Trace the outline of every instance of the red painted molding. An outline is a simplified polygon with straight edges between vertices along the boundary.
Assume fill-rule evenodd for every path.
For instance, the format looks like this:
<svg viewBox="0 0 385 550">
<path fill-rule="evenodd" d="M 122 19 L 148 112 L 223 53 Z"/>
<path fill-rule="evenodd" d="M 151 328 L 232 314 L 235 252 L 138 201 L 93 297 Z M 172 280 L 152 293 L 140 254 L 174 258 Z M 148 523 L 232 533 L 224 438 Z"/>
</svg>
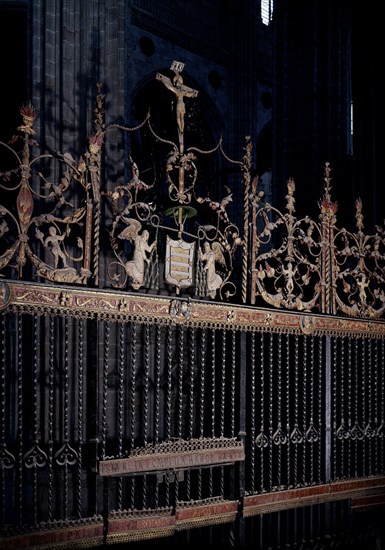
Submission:
<svg viewBox="0 0 385 550">
<path fill-rule="evenodd" d="M 295 508 L 333 501 L 363 497 L 371 494 L 375 491 L 381 490 L 385 493 L 385 477 L 377 477 L 373 478 L 369 478 L 330 483 L 326 485 L 305 487 L 301 488 L 249 496 L 245 496 L 243 500 L 243 516 L 247 517 L 291 508 Z"/>
</svg>

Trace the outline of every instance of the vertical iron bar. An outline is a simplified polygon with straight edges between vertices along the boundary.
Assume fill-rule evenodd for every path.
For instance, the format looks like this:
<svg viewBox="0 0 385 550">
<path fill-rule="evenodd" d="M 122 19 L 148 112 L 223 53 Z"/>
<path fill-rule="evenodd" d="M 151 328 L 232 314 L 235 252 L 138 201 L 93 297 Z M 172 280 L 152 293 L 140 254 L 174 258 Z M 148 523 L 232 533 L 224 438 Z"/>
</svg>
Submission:
<svg viewBox="0 0 385 550">
<path fill-rule="evenodd" d="M 239 335 L 240 342 L 239 359 L 239 369 L 238 373 L 239 377 L 240 392 L 239 399 L 239 435 L 243 440 L 243 444 L 245 445 L 247 409 L 247 396 L 246 387 L 248 383 L 247 373 L 248 359 L 247 350 L 248 334 L 242 331 Z M 239 479 L 238 486 L 239 494 L 233 494 L 232 497 L 237 499 L 241 502 L 245 494 L 245 462 L 239 463 Z M 245 520 L 242 514 L 238 513 L 237 517 L 238 533 L 238 546 L 242 548 L 245 544 Z M 255 353 L 255 336 L 251 333 L 254 349 L 253 356 L 253 361 L 255 361 L 254 357 Z M 254 491 L 254 471 L 255 465 L 252 461 L 252 469 L 253 477 L 252 488 Z M 232 365 L 232 389 L 234 390 L 233 380 L 235 369 Z M 251 441 L 251 448 L 254 449 L 255 441 L 254 436 Z M 232 349 L 235 350 L 235 342 L 233 339 L 232 344 Z M 254 368 L 252 370 L 252 377 L 255 378 Z M 253 397 L 256 393 L 252 391 Z M 235 337 L 235 332 L 232 336 Z M 254 420 L 253 425 L 256 424 Z M 255 380 L 253 385 L 255 386 Z"/>
<path fill-rule="evenodd" d="M 333 455 L 332 460 L 332 478 L 334 481 L 337 477 L 337 423 L 337 390 L 338 392 L 337 383 L 337 364 L 338 344 L 339 338 L 335 337 L 332 343 L 333 347 L 333 358 L 332 381 L 332 437 L 331 435 Z"/>
<path fill-rule="evenodd" d="M 278 489 L 282 488 L 281 470 L 282 464 L 282 446 L 284 443 L 284 437 L 282 433 L 282 335 L 278 333 L 277 340 L 277 430 L 278 434 L 277 441 L 277 485 Z"/>
<path fill-rule="evenodd" d="M 167 328 L 167 376 L 166 399 L 166 422 L 165 431 L 166 441 L 169 441 L 171 438 L 171 417 L 172 395 L 172 327 L 169 325 Z"/>
<path fill-rule="evenodd" d="M 235 437 L 235 413 L 236 391 L 236 383 L 237 361 L 237 350 L 236 343 L 237 339 L 236 337 L 237 335 L 234 329 L 231 334 L 232 339 L 231 352 L 231 393 L 230 391 L 231 399 L 231 437 Z"/>
<path fill-rule="evenodd" d="M 177 326 L 178 352 L 178 359 L 177 363 L 178 367 L 177 372 L 177 402 L 178 406 L 177 423 L 177 436 L 179 439 L 183 438 L 183 425 L 184 421 L 183 406 L 183 391 L 184 357 L 184 328 L 181 326 Z M 179 496 L 179 479 L 177 473 L 175 476 L 175 499 L 178 500 Z"/>
<path fill-rule="evenodd" d="M 124 407 L 124 375 L 125 353 L 125 326 L 123 322 L 119 324 L 118 370 L 118 424 L 117 428 L 118 440 L 118 456 L 123 457 L 123 427 L 124 419 L 123 415 Z M 118 500 L 117 506 L 120 511 L 123 506 L 123 478 L 119 477 L 117 482 Z"/>
<path fill-rule="evenodd" d="M 178 378 L 177 393 L 178 413 L 177 418 L 177 437 L 182 439 L 183 435 L 183 422 L 184 418 L 183 411 L 183 380 L 184 346 L 184 330 L 182 326 L 177 326 L 178 348 L 178 369 L 177 374 Z"/>
<path fill-rule="evenodd" d="M 362 441 L 362 468 L 361 475 L 367 475 L 366 468 L 366 440 L 365 436 L 366 416 L 366 353 L 366 338 L 362 338 L 361 357 L 361 367 L 362 389 Z"/>
<path fill-rule="evenodd" d="M 269 432 L 268 441 L 268 485 L 269 491 L 272 491 L 273 485 L 273 415 L 274 400 L 273 397 L 273 387 L 274 381 L 273 374 L 274 366 L 273 353 L 274 337 L 273 333 L 270 333 L 269 342 L 269 353 L 268 374 L 268 378 L 269 384 L 268 389 L 269 395 L 268 399 L 269 405 L 269 415 L 268 428 Z"/>
<path fill-rule="evenodd" d="M 32 338 L 33 340 L 32 344 L 33 348 L 32 369 L 32 411 L 33 441 L 34 445 L 38 445 L 38 391 L 38 371 L 37 348 L 37 318 L 35 314 L 32 319 L 33 324 L 32 329 Z M 33 504 L 32 508 L 33 520 L 34 525 L 36 525 L 38 520 L 38 495 L 37 470 L 38 464 L 36 460 L 33 466 L 33 470 L 32 474 L 33 478 L 32 494 Z"/>
<path fill-rule="evenodd" d="M 144 381 L 143 388 L 144 386 L 143 395 L 143 445 L 146 446 L 148 439 L 149 410 L 149 390 L 150 364 L 150 357 L 149 353 L 150 349 L 150 328 L 147 323 L 144 328 Z"/>
<path fill-rule="evenodd" d="M 211 334 L 211 343 L 210 347 L 211 355 L 211 362 L 210 360 L 211 368 L 211 412 L 210 410 L 211 418 L 211 437 L 214 438 L 215 436 L 216 407 L 216 333 L 215 329 L 212 329 Z M 209 495 L 212 496 L 213 494 L 213 469 L 211 466 L 208 471 L 209 480 L 208 481 L 209 491 Z"/>
<path fill-rule="evenodd" d="M 379 341 L 380 340 L 376 339 L 374 345 L 375 345 L 374 356 L 374 405 L 373 409 L 374 419 L 374 452 L 373 465 L 375 474 L 379 474 L 378 462 L 379 458 L 378 451 L 378 436 L 379 422 L 380 418 L 378 414 L 379 398 L 378 383 L 379 385 L 379 363 L 378 359 L 379 353 Z"/>
<path fill-rule="evenodd" d="M 136 444 L 135 440 L 136 436 L 136 380 L 137 358 L 137 326 L 134 320 L 131 324 L 131 355 L 130 398 L 130 427 L 131 449 L 135 448 Z M 130 506 L 135 509 L 135 497 L 136 477 L 132 476 L 130 480 L 131 484 Z"/>
<path fill-rule="evenodd" d="M 101 435 L 101 454 L 103 461 L 106 457 L 106 450 L 108 426 L 108 419 L 107 415 L 108 407 L 108 375 L 109 365 L 108 363 L 109 359 L 110 337 L 110 325 L 109 321 L 104 321 L 104 339 L 103 344 L 104 348 L 103 359 L 103 368 L 102 391 L 102 410 L 101 412 L 102 416 L 101 421 L 102 430 Z M 109 506 L 109 486 L 108 479 L 103 479 L 103 485 L 104 493 L 103 498 L 104 502 L 103 505 L 105 514 L 108 514 Z"/>
<path fill-rule="evenodd" d="M 108 388 L 108 363 L 109 359 L 110 339 L 110 325 L 108 321 L 104 321 L 104 347 L 103 370 L 103 381 L 102 414 L 102 437 L 101 452 L 103 460 L 105 459 L 106 455 L 107 426 Z"/>
<path fill-rule="evenodd" d="M 310 541 L 311 545 L 314 541 L 315 539 L 315 535 L 314 516 L 314 506 L 311 506 L 309 509 L 309 522 L 308 520 L 309 527 Z"/>
<path fill-rule="evenodd" d="M 382 433 L 380 451 L 380 461 L 381 467 L 378 471 L 383 475 L 385 471 L 385 459 L 384 452 L 385 432 L 384 434 L 385 426 L 385 342 L 384 337 L 381 341 L 381 395 L 381 407 L 379 415 L 381 419 L 381 425 Z"/>
<path fill-rule="evenodd" d="M 325 481 L 322 476 L 322 466 L 323 444 L 323 436 L 322 438 L 323 431 L 322 426 L 323 428 L 323 384 L 324 378 L 323 367 L 324 363 L 323 356 L 323 342 L 322 337 L 319 337 L 318 344 L 319 345 L 318 350 L 318 428 L 319 436 L 317 470 L 317 479 L 318 483 L 326 482 Z"/>
<path fill-rule="evenodd" d="M 224 437 L 225 433 L 225 407 L 226 399 L 225 401 L 226 391 L 226 360 L 227 350 L 226 341 L 226 330 L 222 330 L 221 337 L 221 374 L 220 397 L 220 437 Z M 224 493 L 224 469 L 222 466 L 221 470 L 220 485 L 220 493 L 223 497 Z"/>
<path fill-rule="evenodd" d="M 306 473 L 307 457 L 306 448 L 307 440 L 306 436 L 307 428 L 307 377 L 308 361 L 307 357 L 308 351 L 308 338 L 305 334 L 303 337 L 303 370 L 302 368 L 303 376 L 303 403 L 302 407 L 303 415 L 302 421 L 303 439 L 302 466 L 302 483 L 305 487 L 306 483 Z"/>
<path fill-rule="evenodd" d="M 150 326 L 146 323 L 144 327 L 144 362 L 143 405 L 143 445 L 146 446 L 148 439 L 149 409 L 149 389 L 150 367 Z M 142 496 L 143 506 L 147 508 L 147 476 L 145 473 L 143 476 L 143 481 Z"/>
<path fill-rule="evenodd" d="M 331 409 L 332 397 L 331 393 L 332 389 L 331 384 L 332 371 L 331 360 L 331 337 L 326 335 L 325 344 L 325 420 L 324 418 L 325 426 L 325 449 L 324 447 L 325 455 L 325 482 L 328 483 L 331 481 Z"/>
<path fill-rule="evenodd" d="M 159 442 L 160 436 L 160 393 L 161 371 L 161 339 L 162 333 L 161 326 L 159 323 L 156 327 L 156 342 L 155 365 L 155 391 L 154 402 L 155 400 L 154 409 L 154 441 L 156 445 Z"/>
<path fill-rule="evenodd" d="M 347 474 L 350 478 L 352 470 L 351 462 L 351 458 L 352 436 L 351 438 L 352 430 L 352 425 L 353 421 L 352 412 L 352 371 L 353 367 L 352 362 L 352 342 L 350 337 L 348 337 L 348 362 L 347 360 L 348 368 L 348 380 L 347 387 L 348 397 L 347 401 L 348 413 L 348 434 L 349 432 L 347 455 Z"/>
<path fill-rule="evenodd" d="M 155 364 L 155 383 L 154 406 L 154 442 L 156 445 L 159 441 L 160 435 L 160 391 L 161 369 L 161 337 L 162 333 L 160 324 L 156 324 L 156 341 Z M 159 483 L 158 478 L 155 486 L 155 490 L 154 499 L 155 507 L 159 507 Z"/>
<path fill-rule="evenodd" d="M 314 428 L 314 393 L 315 375 L 315 371 L 314 367 L 315 363 L 314 335 L 312 334 L 310 344 L 311 342 L 310 355 L 310 395 L 309 397 L 310 401 L 310 405 L 309 409 L 310 413 L 310 428 Z M 314 484 L 315 481 L 314 476 L 314 448 L 315 440 L 311 438 L 310 443 L 310 454 L 309 463 L 310 467 L 309 480 L 310 484 Z"/>
<path fill-rule="evenodd" d="M 224 329 L 222 332 L 221 359 L 221 381 L 220 404 L 220 436 L 224 438 L 225 432 L 225 406 L 226 374 L 226 357 L 227 353 L 226 340 L 226 332 Z"/>
<path fill-rule="evenodd" d="M 293 441 L 294 445 L 293 475 L 293 484 L 295 488 L 298 483 L 298 446 L 300 439 L 298 433 L 299 430 L 298 425 L 299 391 L 299 371 L 298 340 L 298 336 L 299 335 L 295 334 L 294 339 L 294 369 L 295 373 L 294 378 L 294 430 L 291 435 L 296 434 Z"/>
<path fill-rule="evenodd" d="M 298 539 L 299 534 L 298 523 L 298 513 L 299 509 L 295 509 L 292 511 L 293 515 L 293 533 L 295 541 L 299 540 Z M 294 544 L 297 546 L 296 541 Z"/>
<path fill-rule="evenodd" d="M 23 363 L 22 359 L 23 341 L 23 334 L 22 315 L 17 312 L 17 362 L 16 366 L 17 386 L 17 405 L 18 403 L 17 418 L 18 444 L 18 493 L 17 497 L 18 509 L 18 514 L 19 524 L 23 525 L 23 444 L 24 440 L 23 431 Z"/>
<path fill-rule="evenodd" d="M 215 329 L 213 328 L 210 332 L 211 339 L 209 344 L 210 354 L 211 356 L 209 361 L 208 359 L 208 369 L 211 367 L 210 379 L 211 381 L 209 392 L 209 402 L 208 406 L 210 413 L 210 418 L 208 424 L 208 432 L 213 439 L 215 436 L 215 428 L 216 386 L 215 375 L 216 371 L 215 366 Z M 213 495 L 213 468 L 209 467 L 207 472 L 208 476 L 208 480 L 207 484 L 209 497 Z"/>
<path fill-rule="evenodd" d="M 251 344 L 250 349 L 251 363 L 250 368 L 250 439 L 251 443 L 250 448 L 250 488 L 246 487 L 253 493 L 256 491 L 255 478 L 255 469 L 256 471 L 255 457 L 256 421 L 256 347 L 255 343 L 256 337 L 256 333 L 250 333 Z M 247 400 L 248 394 L 246 393 L 243 397 L 243 403 L 241 400 L 241 404 L 245 410 L 247 406 Z M 246 390 L 245 386 L 241 384 L 240 387 Z M 246 434 L 246 424 L 244 427 L 244 431 Z M 245 346 L 248 344 L 245 341 Z"/>
<path fill-rule="evenodd" d="M 54 411 L 54 348 L 56 339 L 55 336 L 55 328 L 54 319 L 51 315 L 49 318 L 49 382 L 48 417 L 48 518 L 50 522 L 53 518 L 53 481 L 54 483 L 53 474 L 53 439 L 54 435 L 53 431 Z"/>
<path fill-rule="evenodd" d="M 166 370 L 167 374 L 166 399 L 166 408 L 165 431 L 165 435 L 166 441 L 170 441 L 171 437 L 171 425 L 172 403 L 172 336 L 172 331 L 173 329 L 171 325 L 168 325 L 167 330 L 167 347 L 166 351 L 167 363 Z M 166 488 L 166 500 L 168 506 L 170 502 L 170 480 L 167 474 L 165 478 Z"/>
<path fill-rule="evenodd" d="M 194 435 L 194 413 L 195 409 L 194 404 L 194 391 L 195 387 L 194 380 L 195 382 L 196 360 L 196 331 L 193 327 L 190 330 L 190 344 L 189 348 L 190 366 L 190 382 L 189 405 L 189 418 L 188 437 L 193 439 Z"/>
<path fill-rule="evenodd" d="M 361 374 L 362 396 L 362 425 L 362 437 L 361 441 L 362 447 L 362 460 L 361 475 L 367 475 L 366 468 L 366 429 L 365 431 L 366 423 L 366 338 L 362 338 L 361 351 Z"/>
<path fill-rule="evenodd" d="M 196 330 L 192 326 L 189 331 L 190 337 L 189 356 L 190 360 L 189 375 L 189 387 L 188 410 L 188 417 L 189 421 L 188 428 L 188 438 L 191 439 L 194 437 L 194 414 L 195 410 L 194 403 L 194 393 L 195 383 L 194 385 L 196 366 Z M 187 500 L 191 500 L 191 471 L 187 469 L 186 476 L 186 494 Z"/>
<path fill-rule="evenodd" d="M 288 333 L 286 336 L 287 341 L 286 370 L 286 378 L 285 382 L 286 386 L 286 432 L 288 440 L 287 443 L 287 459 L 286 463 L 287 469 L 287 485 L 288 487 L 292 485 L 291 480 L 291 457 L 290 434 L 290 394 L 291 390 L 290 383 L 290 336 Z"/>
<path fill-rule="evenodd" d="M 358 476 L 358 441 L 359 427 L 358 404 L 359 395 L 358 392 L 359 391 L 358 384 L 358 339 L 356 338 L 354 342 L 354 390 L 353 388 L 354 396 L 354 430 L 355 428 L 354 435 L 354 477 L 357 478 Z"/>
<path fill-rule="evenodd" d="M 205 402 L 205 380 L 206 358 L 206 330 L 207 329 L 203 328 L 201 334 L 200 366 L 200 384 L 199 407 L 199 433 L 200 437 L 204 437 L 204 424 L 205 410 L 204 406 Z M 198 498 L 201 499 L 202 497 L 202 471 L 200 468 L 198 476 Z"/>
<path fill-rule="evenodd" d="M 372 354 L 372 339 L 368 339 L 368 394 L 367 398 L 368 408 L 368 419 L 365 430 L 368 443 L 368 475 L 371 476 L 372 474 L 372 454 L 373 432 L 372 421 L 373 423 L 372 414 L 372 404 L 373 400 L 372 389 L 373 385 L 372 380 L 372 364 L 373 359 Z M 376 396 L 374 393 L 374 399 Z"/>
<path fill-rule="evenodd" d="M 264 395 L 265 391 L 264 386 L 264 379 L 265 375 L 264 370 L 264 334 L 262 331 L 261 336 L 260 361 L 260 435 L 260 467 L 260 492 L 265 492 L 264 481 L 264 445 L 265 447 L 264 438 L 265 438 L 264 431 L 264 418 L 265 414 L 264 405 Z"/>
<path fill-rule="evenodd" d="M 6 315 L 2 311 L 0 315 L 1 321 L 1 360 L 0 396 L 1 401 L 0 404 L 0 442 L 1 448 L 5 449 L 6 445 L 5 441 L 6 435 L 6 427 L 7 393 L 6 389 L 7 379 L 6 375 L 7 353 L 7 341 L 6 332 L 7 328 L 6 321 Z M 2 461 L 2 466 L 0 470 L 1 503 L 0 504 L 0 525 L 4 525 L 5 523 L 6 502 L 5 497 L 5 469 Z"/>
<path fill-rule="evenodd" d="M 259 548 L 264 548 L 264 521 L 265 517 L 262 513 L 258 518 L 259 528 Z"/>
<path fill-rule="evenodd" d="M 341 344 L 340 365 L 339 369 L 340 373 L 340 386 L 338 390 L 339 394 L 340 402 L 340 426 L 345 434 L 345 417 L 344 413 L 345 389 L 345 381 L 344 377 L 345 367 L 345 356 L 344 352 L 345 348 L 345 343 L 343 338 L 341 338 Z M 344 477 L 345 473 L 345 437 L 340 437 L 340 444 L 341 454 L 339 462 L 340 464 L 340 476 Z"/>
<path fill-rule="evenodd" d="M 63 433 L 64 445 L 69 444 L 69 422 L 68 418 L 69 406 L 69 376 L 68 372 L 69 364 L 68 351 L 69 321 L 68 317 L 64 317 L 64 324 L 64 378 L 63 391 L 64 395 L 63 404 Z M 64 518 L 68 520 L 68 490 L 69 492 L 68 483 L 68 460 L 64 460 L 64 485 L 63 496 Z"/>
<path fill-rule="evenodd" d="M 77 482 L 76 515 L 80 518 L 82 514 L 82 498 L 83 494 L 82 487 L 82 473 L 83 463 L 82 459 L 83 441 L 83 420 L 84 422 L 83 413 L 84 415 L 83 398 L 84 387 L 83 383 L 84 361 L 84 320 L 80 319 L 78 322 L 78 367 L 77 371 L 78 377 L 78 409 L 77 413 L 78 433 L 78 456 L 79 458 L 77 468 Z"/>
</svg>

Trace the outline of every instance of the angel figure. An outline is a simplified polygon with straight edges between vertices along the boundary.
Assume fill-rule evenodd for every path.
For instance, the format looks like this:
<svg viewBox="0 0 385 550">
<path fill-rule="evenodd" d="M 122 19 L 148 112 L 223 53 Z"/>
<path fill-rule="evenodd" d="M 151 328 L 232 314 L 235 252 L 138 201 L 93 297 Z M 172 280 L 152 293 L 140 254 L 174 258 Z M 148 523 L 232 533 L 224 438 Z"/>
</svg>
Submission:
<svg viewBox="0 0 385 550">
<path fill-rule="evenodd" d="M 138 220 L 129 218 L 122 218 L 129 225 L 117 236 L 121 239 L 126 239 L 133 243 L 134 243 L 134 249 L 133 258 L 125 263 L 125 270 L 128 277 L 130 278 L 132 287 L 137 290 L 143 285 L 145 272 L 145 263 L 149 263 L 149 258 L 147 257 L 147 253 L 151 253 L 156 244 L 155 240 L 151 245 L 148 244 L 149 234 L 148 230 L 143 230 L 140 234 L 141 224 Z"/>
<path fill-rule="evenodd" d="M 61 246 L 65 238 L 65 234 L 58 234 L 55 226 L 50 226 L 48 232 L 49 230 L 49 235 L 44 239 L 43 233 L 38 229 L 36 229 L 36 234 L 37 238 L 41 240 L 42 244 L 48 249 L 50 250 L 54 258 L 54 268 L 57 270 L 60 258 L 65 269 L 67 266 L 66 254 L 62 251 Z"/>
<path fill-rule="evenodd" d="M 221 265 L 225 265 L 225 260 L 223 255 L 222 248 L 219 242 L 213 242 L 210 247 L 210 243 L 206 241 L 203 246 L 203 252 L 201 252 L 201 258 L 205 263 L 204 269 L 206 273 L 207 286 L 208 294 L 211 298 L 215 298 L 217 290 L 222 286 L 223 280 L 221 276 L 216 272 L 215 267 L 216 262 L 220 263 Z"/>
</svg>

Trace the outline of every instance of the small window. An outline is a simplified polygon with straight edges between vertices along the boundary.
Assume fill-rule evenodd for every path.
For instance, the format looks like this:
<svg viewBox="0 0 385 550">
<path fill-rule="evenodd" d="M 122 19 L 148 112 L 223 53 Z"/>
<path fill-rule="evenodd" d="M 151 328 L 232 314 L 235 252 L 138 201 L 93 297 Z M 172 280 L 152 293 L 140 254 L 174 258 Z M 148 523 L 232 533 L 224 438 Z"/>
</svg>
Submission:
<svg viewBox="0 0 385 550">
<path fill-rule="evenodd" d="M 272 19 L 273 11 L 273 0 L 261 0 L 261 15 L 262 21 L 265 25 L 269 25 Z"/>
</svg>

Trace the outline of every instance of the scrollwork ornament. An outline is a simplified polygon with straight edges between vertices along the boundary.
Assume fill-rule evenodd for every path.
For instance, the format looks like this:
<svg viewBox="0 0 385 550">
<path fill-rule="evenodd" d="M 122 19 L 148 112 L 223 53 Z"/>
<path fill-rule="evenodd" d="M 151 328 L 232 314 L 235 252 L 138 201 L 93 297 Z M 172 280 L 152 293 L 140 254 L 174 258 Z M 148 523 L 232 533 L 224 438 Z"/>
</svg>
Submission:
<svg viewBox="0 0 385 550">
<path fill-rule="evenodd" d="M 46 453 L 42 450 L 38 444 L 36 443 L 31 449 L 24 454 L 24 463 L 27 469 L 39 467 L 40 468 L 45 466 L 48 458 Z"/>
<path fill-rule="evenodd" d="M 260 449 L 268 447 L 269 441 L 268 437 L 262 432 L 256 437 L 255 441 L 255 445 Z"/>
<path fill-rule="evenodd" d="M 78 455 L 76 451 L 68 444 L 70 443 L 65 443 L 55 454 L 55 458 L 58 465 L 63 466 L 71 466 L 75 465 L 78 461 Z"/>
<path fill-rule="evenodd" d="M 3 469 L 10 469 L 14 468 L 16 460 L 15 456 L 8 451 L 5 445 L 6 444 L 1 444 L 0 447 L 0 468 Z"/>
<path fill-rule="evenodd" d="M 375 427 L 373 427 L 371 422 L 370 420 L 366 426 L 365 425 L 364 433 L 367 438 L 373 438 L 377 435 L 377 431 Z"/>
<path fill-rule="evenodd" d="M 378 427 L 377 430 L 376 435 L 380 438 L 384 438 L 385 436 L 385 425 L 383 421 Z"/>
<path fill-rule="evenodd" d="M 351 431 L 351 438 L 354 442 L 356 440 L 361 441 L 364 439 L 365 433 L 364 435 L 364 431 L 359 425 L 356 421 Z"/>
<path fill-rule="evenodd" d="M 336 432 L 337 438 L 340 440 L 345 440 L 349 438 L 351 434 L 350 435 L 350 431 L 347 428 L 344 422 L 342 422 Z"/>
<path fill-rule="evenodd" d="M 303 435 L 301 431 L 299 430 L 298 426 L 295 426 L 290 435 L 290 441 L 295 444 L 299 444 L 303 442 Z"/>
<path fill-rule="evenodd" d="M 319 439 L 319 433 L 316 429 L 313 423 L 311 423 L 305 434 L 305 438 L 307 442 L 313 443 L 317 442 Z"/>
<path fill-rule="evenodd" d="M 282 427 L 279 427 L 273 434 L 272 439 L 274 444 L 277 445 L 283 445 L 287 443 L 287 434 L 283 431 Z"/>
</svg>

